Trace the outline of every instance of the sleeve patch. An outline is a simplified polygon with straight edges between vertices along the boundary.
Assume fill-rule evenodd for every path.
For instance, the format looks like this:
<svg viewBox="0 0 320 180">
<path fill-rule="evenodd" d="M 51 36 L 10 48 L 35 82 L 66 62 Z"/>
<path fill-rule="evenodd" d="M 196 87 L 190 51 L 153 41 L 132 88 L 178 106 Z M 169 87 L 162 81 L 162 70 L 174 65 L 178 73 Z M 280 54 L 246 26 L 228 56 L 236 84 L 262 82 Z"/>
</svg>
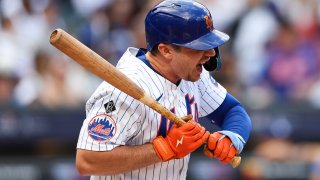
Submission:
<svg viewBox="0 0 320 180">
<path fill-rule="evenodd" d="M 91 119 L 88 125 L 88 134 L 93 140 L 101 142 L 106 142 L 116 135 L 116 124 L 112 117 L 105 114 L 101 114 L 96 116 Z"/>
<path fill-rule="evenodd" d="M 106 112 L 107 113 L 109 113 L 115 111 L 116 109 L 113 101 L 110 101 L 105 104 L 104 105 Z"/>
</svg>

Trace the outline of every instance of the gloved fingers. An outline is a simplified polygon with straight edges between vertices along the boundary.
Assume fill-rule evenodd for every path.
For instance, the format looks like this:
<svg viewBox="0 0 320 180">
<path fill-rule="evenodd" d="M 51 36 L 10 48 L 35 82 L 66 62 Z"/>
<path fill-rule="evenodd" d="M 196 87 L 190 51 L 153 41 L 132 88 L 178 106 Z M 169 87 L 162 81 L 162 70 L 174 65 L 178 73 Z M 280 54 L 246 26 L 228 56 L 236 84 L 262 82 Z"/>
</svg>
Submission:
<svg viewBox="0 0 320 180">
<path fill-rule="evenodd" d="M 196 136 L 198 136 L 197 138 L 196 139 L 193 137 L 188 137 L 184 136 L 184 140 L 186 145 L 188 145 L 184 147 L 187 148 L 186 150 L 191 152 L 197 149 L 202 145 L 203 145 L 203 143 L 207 141 L 207 139 L 210 134 L 208 131 L 204 131 L 204 132 L 200 134 L 200 133 Z M 200 135 L 199 137 L 198 135 Z"/>
<path fill-rule="evenodd" d="M 213 151 L 214 151 L 215 158 L 216 157 L 219 159 L 220 156 L 223 151 L 224 147 L 224 143 L 222 142 L 226 142 L 224 140 L 225 135 L 224 135 L 220 137 L 217 142 L 216 147 Z"/>
<path fill-rule="evenodd" d="M 199 141 L 203 144 L 205 142 L 206 142 L 210 134 L 208 131 L 206 131 L 204 127 L 201 127 L 201 131 L 193 135 L 188 135 L 184 134 L 184 137 L 187 142 L 193 143 Z"/>
<path fill-rule="evenodd" d="M 222 144 L 222 150 L 219 156 L 217 156 L 218 159 L 222 161 L 223 160 L 226 158 L 227 158 L 228 154 L 230 150 L 231 141 L 229 139 L 225 138 L 224 139 L 218 142 L 218 144 Z"/>
<path fill-rule="evenodd" d="M 203 127 L 199 124 L 197 122 L 197 124 L 193 129 L 188 131 L 184 131 L 184 135 L 189 136 L 193 136 L 201 132 L 204 128 L 205 127 Z"/>
<path fill-rule="evenodd" d="M 216 148 L 213 150 L 214 156 L 215 157 L 219 159 L 220 155 L 222 152 L 223 148 L 223 144 L 221 143 L 217 143 Z"/>
<path fill-rule="evenodd" d="M 212 151 L 207 148 L 207 146 L 206 144 L 203 150 L 203 151 L 206 156 L 210 158 L 214 158 L 214 153 L 213 155 Z"/>
<path fill-rule="evenodd" d="M 203 139 L 207 138 L 208 134 L 205 133 L 205 131 L 203 132 L 196 134 L 198 135 L 193 136 L 189 137 L 191 136 L 183 136 L 183 140 L 185 145 L 187 145 L 184 147 L 191 151 L 193 151 L 199 147 L 204 143 L 204 140 Z"/>
<path fill-rule="evenodd" d="M 202 143 L 196 142 L 194 143 L 187 145 L 189 146 L 184 146 L 182 150 L 180 147 L 180 152 L 179 150 L 176 154 L 178 155 L 175 157 L 179 158 L 183 157 L 189 154 L 194 151 L 203 144 L 200 144 Z"/>
<path fill-rule="evenodd" d="M 198 132 L 194 134 L 190 135 L 193 141 L 196 141 L 202 138 L 206 131 L 204 127 L 202 127 L 199 132 Z"/>
<path fill-rule="evenodd" d="M 202 143 L 203 143 L 207 142 L 210 135 L 210 132 L 208 131 L 206 131 L 204 135 L 203 135 L 201 139 Z"/>
<path fill-rule="evenodd" d="M 228 154 L 226 158 L 221 161 L 226 164 L 227 163 L 229 163 L 236 154 L 237 151 L 233 145 L 231 144 L 233 146 L 231 146 Z"/>
<path fill-rule="evenodd" d="M 194 142 L 195 148 L 196 149 L 197 149 L 206 142 L 210 134 L 210 132 L 206 131 L 202 136 L 202 137 L 197 140 L 195 144 Z"/>
<path fill-rule="evenodd" d="M 218 141 L 223 135 L 219 133 L 212 133 L 214 134 L 210 134 L 208 141 L 208 148 L 211 150 L 215 150 L 216 148 L 217 143 Z"/>
<path fill-rule="evenodd" d="M 193 120 L 189 120 L 189 121 L 178 128 L 182 131 L 189 131 L 195 128 L 198 123 L 197 123 Z"/>
</svg>

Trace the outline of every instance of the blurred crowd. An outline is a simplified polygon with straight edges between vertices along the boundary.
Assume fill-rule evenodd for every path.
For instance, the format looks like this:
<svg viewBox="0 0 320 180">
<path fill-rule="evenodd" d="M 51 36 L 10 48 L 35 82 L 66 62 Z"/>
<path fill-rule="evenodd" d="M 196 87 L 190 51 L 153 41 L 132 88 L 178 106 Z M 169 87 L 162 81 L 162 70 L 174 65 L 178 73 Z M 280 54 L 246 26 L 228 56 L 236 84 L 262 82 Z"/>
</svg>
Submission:
<svg viewBox="0 0 320 180">
<path fill-rule="evenodd" d="M 56 28 L 63 28 L 78 39 L 110 62 L 115 65 L 123 52 L 130 46 L 145 47 L 144 28 L 144 18 L 148 9 L 160 0 L 83 0 L 0 0 L 0 105 L 21 108 L 29 107 L 60 108 L 80 108 L 101 81 L 92 74 L 86 71 L 49 45 L 50 33 Z M 320 0 L 236 0 L 198 0 L 209 8 L 213 16 L 214 26 L 218 29 L 226 32 L 231 36 L 231 40 L 221 48 L 223 61 L 222 71 L 214 75 L 225 87 L 246 104 L 249 108 L 258 109 L 267 108 L 275 104 L 289 103 L 306 104 L 320 109 Z"/>
</svg>

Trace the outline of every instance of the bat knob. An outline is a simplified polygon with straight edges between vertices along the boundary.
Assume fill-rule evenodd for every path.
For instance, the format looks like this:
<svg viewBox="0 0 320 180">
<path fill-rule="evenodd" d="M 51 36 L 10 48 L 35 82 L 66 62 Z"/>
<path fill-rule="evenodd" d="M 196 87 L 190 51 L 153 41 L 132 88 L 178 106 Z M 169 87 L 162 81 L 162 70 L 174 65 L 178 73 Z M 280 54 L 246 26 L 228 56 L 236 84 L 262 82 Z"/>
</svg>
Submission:
<svg viewBox="0 0 320 180">
<path fill-rule="evenodd" d="M 235 168 L 239 166 L 241 162 L 241 157 L 240 156 L 236 156 L 231 160 L 230 164 L 231 164 L 233 168 Z"/>
</svg>

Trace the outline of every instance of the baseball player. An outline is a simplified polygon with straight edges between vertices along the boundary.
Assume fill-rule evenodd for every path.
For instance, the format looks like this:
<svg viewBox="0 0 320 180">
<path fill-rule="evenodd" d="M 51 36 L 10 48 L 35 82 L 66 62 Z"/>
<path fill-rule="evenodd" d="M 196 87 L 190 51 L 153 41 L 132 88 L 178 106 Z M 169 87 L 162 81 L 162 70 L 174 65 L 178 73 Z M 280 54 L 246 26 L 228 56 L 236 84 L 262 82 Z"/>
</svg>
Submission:
<svg viewBox="0 0 320 180">
<path fill-rule="evenodd" d="M 167 119 L 145 105 L 115 88 L 106 82 L 101 84 L 87 102 L 86 107 L 86 118 L 81 129 L 77 146 L 76 166 L 81 175 L 90 175 L 92 179 L 186 179 L 188 165 L 190 154 L 205 143 L 204 154 L 211 158 L 216 158 L 224 163 L 230 162 L 233 157 L 241 152 L 249 137 L 251 126 L 251 121 L 241 104 L 210 76 L 209 71 L 219 70 L 221 63 L 218 47 L 226 42 L 229 38 L 227 34 L 214 29 L 211 15 L 207 8 L 201 4 L 194 1 L 184 0 L 165 0 L 150 10 L 145 19 L 145 25 L 147 49 L 129 47 L 117 64 L 117 68 L 131 79 L 164 106 L 180 117 L 191 114 L 193 118 L 183 118 L 189 120 L 179 128 Z M 214 121 L 222 130 L 211 134 L 202 127 L 198 122 L 199 117 L 206 117 Z"/>
</svg>

